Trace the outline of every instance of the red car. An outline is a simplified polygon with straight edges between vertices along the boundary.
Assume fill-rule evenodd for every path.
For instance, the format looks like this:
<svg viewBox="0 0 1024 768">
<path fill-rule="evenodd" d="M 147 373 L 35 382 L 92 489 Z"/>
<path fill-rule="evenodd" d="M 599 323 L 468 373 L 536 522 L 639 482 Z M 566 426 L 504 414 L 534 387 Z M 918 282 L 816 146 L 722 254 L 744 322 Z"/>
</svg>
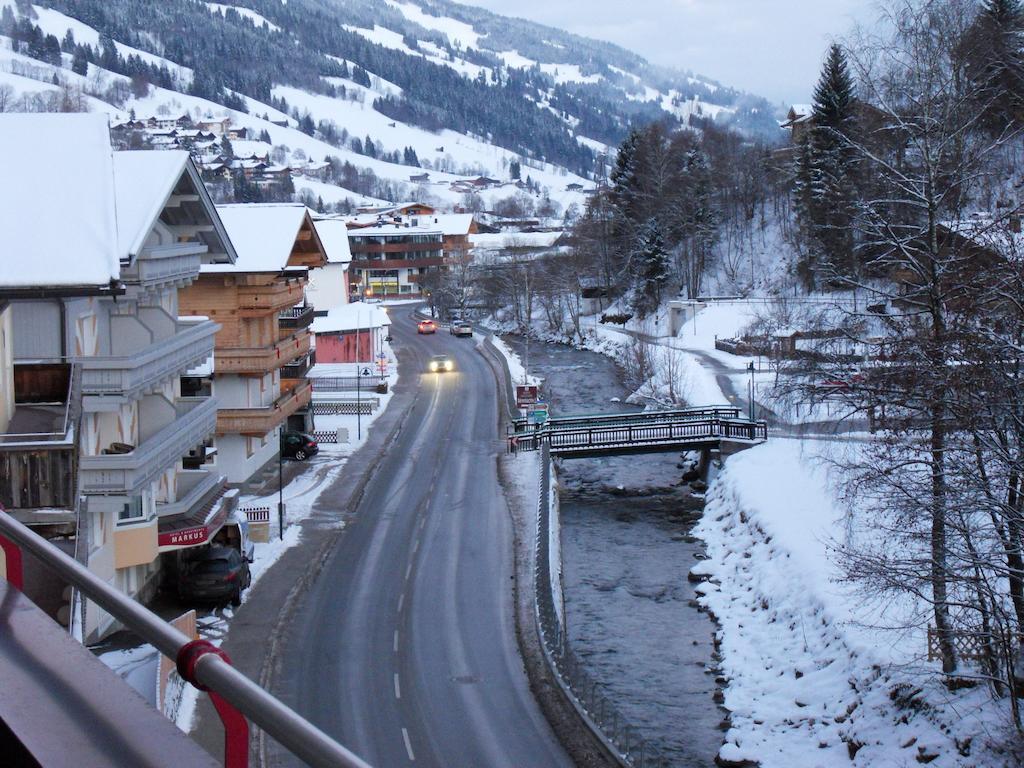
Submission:
<svg viewBox="0 0 1024 768">
<path fill-rule="evenodd" d="M 435 334 L 437 328 L 436 323 L 432 320 L 422 320 L 418 323 L 417 330 L 418 334 Z"/>
</svg>

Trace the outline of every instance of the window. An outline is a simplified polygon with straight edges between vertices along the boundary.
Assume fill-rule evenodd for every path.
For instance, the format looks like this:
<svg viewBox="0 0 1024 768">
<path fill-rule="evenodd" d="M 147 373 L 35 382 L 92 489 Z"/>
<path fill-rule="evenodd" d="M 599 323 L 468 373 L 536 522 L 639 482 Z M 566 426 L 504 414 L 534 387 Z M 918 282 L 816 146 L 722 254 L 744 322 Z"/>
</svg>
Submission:
<svg viewBox="0 0 1024 768">
<path fill-rule="evenodd" d="M 143 519 L 143 508 L 141 496 L 132 496 L 122 506 L 121 510 L 118 513 L 118 522 L 137 521 Z"/>
</svg>

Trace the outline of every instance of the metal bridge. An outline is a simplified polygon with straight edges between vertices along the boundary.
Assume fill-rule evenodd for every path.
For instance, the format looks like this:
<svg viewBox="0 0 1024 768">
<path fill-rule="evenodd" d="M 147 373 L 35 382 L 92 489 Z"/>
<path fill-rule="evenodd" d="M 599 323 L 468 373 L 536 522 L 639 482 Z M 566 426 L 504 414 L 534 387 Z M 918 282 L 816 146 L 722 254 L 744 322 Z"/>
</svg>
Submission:
<svg viewBox="0 0 1024 768">
<path fill-rule="evenodd" d="M 715 407 L 605 415 L 559 417 L 532 429 L 524 419 L 516 419 L 508 436 L 508 448 L 511 453 L 539 450 L 542 445 L 547 445 L 552 455 L 565 458 L 670 451 L 717 449 L 735 451 L 767 441 L 767 422 L 740 418 L 738 407 Z"/>
</svg>

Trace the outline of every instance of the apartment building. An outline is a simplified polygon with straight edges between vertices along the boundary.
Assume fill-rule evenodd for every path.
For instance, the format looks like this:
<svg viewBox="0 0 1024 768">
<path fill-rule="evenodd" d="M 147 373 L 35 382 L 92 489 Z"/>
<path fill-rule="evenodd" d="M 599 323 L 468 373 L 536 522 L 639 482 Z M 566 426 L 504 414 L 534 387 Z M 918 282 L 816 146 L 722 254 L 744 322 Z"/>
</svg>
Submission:
<svg viewBox="0 0 1024 768">
<path fill-rule="evenodd" d="M 211 466 L 185 470 L 184 457 L 196 454 L 216 428 L 217 404 L 209 397 L 182 394 L 181 376 L 212 356 L 218 324 L 205 318 L 179 318 L 179 291 L 200 277 L 200 264 L 230 264 L 237 258 L 225 229 L 193 163 L 185 152 L 112 152 L 105 115 L 13 115 L 0 115 L 0 143 L 20 148 L 6 159 L 9 183 L 0 195 L 0 304 L 7 304 L 0 316 L 0 387 L 8 393 L 0 423 L 0 504 L 68 550 L 100 577 L 127 595 L 146 600 L 158 587 L 163 559 L 182 548 L 206 543 L 223 523 L 232 502 L 223 477 Z M 112 619 L 97 606 L 78 604 L 63 613 L 89 641 L 115 628 Z M 59 180 L 39 171 L 39 156 L 63 170 Z"/>
<path fill-rule="evenodd" d="M 304 299 L 309 270 L 326 266 L 327 257 L 308 210 L 304 206 L 288 204 L 219 205 L 218 212 L 237 251 L 235 262 L 204 264 L 198 281 L 183 291 L 181 301 L 182 314 L 206 317 L 219 324 L 212 371 L 194 383 L 195 391 L 210 391 L 218 400 L 213 464 L 233 484 L 243 484 L 278 457 L 280 428 L 311 429 L 311 386 L 305 376 L 312 364 L 310 327 L 314 308 Z"/>
</svg>

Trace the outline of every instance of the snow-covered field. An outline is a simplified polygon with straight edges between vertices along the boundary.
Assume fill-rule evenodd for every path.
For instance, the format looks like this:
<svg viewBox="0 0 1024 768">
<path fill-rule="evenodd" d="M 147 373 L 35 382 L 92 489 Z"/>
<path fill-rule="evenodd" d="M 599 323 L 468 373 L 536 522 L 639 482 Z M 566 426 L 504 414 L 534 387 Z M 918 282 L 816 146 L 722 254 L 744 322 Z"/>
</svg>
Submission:
<svg viewBox="0 0 1024 768">
<path fill-rule="evenodd" d="M 849 512 L 839 503 L 829 457 L 836 444 L 775 438 L 766 444 L 729 458 L 708 492 L 706 510 L 694 533 L 706 542 L 708 558 L 692 570 L 708 579 L 701 587 L 701 603 L 717 617 L 726 706 L 731 712 L 731 726 L 719 757 L 732 761 L 751 760 L 766 768 L 854 766 L 997 766 L 1014 764 L 998 753 L 999 734 L 1009 727 L 984 686 L 953 692 L 940 685 L 937 662 L 928 662 L 924 628 L 906 621 L 914 606 L 896 606 L 873 599 L 859 584 L 843 580 L 835 548 L 846 541 Z"/>
</svg>

